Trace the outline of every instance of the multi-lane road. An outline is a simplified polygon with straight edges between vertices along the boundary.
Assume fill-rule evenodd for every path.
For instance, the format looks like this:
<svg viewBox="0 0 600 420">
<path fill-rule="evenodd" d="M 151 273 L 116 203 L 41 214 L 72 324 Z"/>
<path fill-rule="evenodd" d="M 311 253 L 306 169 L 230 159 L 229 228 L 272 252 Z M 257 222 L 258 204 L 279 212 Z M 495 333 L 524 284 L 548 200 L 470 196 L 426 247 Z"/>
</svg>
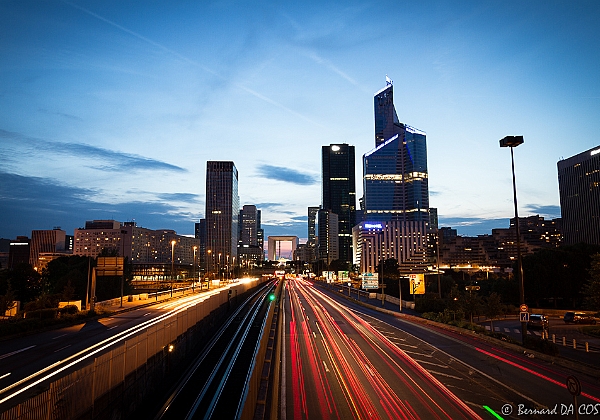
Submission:
<svg viewBox="0 0 600 420">
<path fill-rule="evenodd" d="M 138 308 L 127 312 L 87 322 L 87 323 L 13 339 L 0 343 L 0 409 L 35 395 L 49 383 L 66 374 L 77 369 L 123 341 L 143 331 L 152 325 L 174 316 L 179 312 L 202 301 L 219 290 L 212 290 L 185 296 L 172 300 L 158 303 L 152 306 Z"/>
<path fill-rule="evenodd" d="M 493 418 L 492 411 L 502 418 L 542 418 L 553 410 L 567 414 L 575 408 L 566 384 L 569 376 L 577 376 L 583 391 L 576 401 L 586 413 L 600 412 L 600 385 L 597 378 L 573 371 L 479 340 L 471 333 L 461 333 L 418 322 L 412 317 L 395 317 L 359 306 L 311 283 L 299 280 L 286 281 L 284 300 L 285 337 L 282 348 L 284 370 L 280 415 L 283 419 L 338 418 L 390 418 L 409 419 L 428 418 L 449 419 L 472 418 Z"/>
</svg>

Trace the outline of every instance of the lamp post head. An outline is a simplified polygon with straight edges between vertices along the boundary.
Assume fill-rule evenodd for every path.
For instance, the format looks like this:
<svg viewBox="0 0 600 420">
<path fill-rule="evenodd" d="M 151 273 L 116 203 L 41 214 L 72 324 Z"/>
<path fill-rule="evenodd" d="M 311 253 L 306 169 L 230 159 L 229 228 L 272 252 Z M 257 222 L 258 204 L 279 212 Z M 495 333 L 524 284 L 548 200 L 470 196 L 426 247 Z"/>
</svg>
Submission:
<svg viewBox="0 0 600 420">
<path fill-rule="evenodd" d="M 515 147 L 523 143 L 524 143 L 524 141 L 523 136 L 507 136 L 505 137 L 499 141 L 500 145 L 500 147 Z"/>
</svg>

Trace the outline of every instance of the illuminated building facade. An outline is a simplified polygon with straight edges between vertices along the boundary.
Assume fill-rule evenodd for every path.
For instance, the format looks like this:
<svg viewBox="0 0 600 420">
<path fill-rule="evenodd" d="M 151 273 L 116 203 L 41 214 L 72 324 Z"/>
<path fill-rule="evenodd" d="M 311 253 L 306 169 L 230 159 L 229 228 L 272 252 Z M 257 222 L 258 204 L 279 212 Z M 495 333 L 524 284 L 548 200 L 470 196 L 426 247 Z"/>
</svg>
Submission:
<svg viewBox="0 0 600 420">
<path fill-rule="evenodd" d="M 426 136 L 424 132 L 399 122 L 393 102 L 393 86 L 391 80 L 387 79 L 386 87 L 376 93 L 374 98 L 375 112 L 375 148 L 363 156 L 363 207 L 365 220 L 380 220 L 429 221 L 429 205 Z"/>
<path fill-rule="evenodd" d="M 339 222 L 337 214 L 336 214 L 331 211 L 322 209 L 318 211 L 318 254 L 319 260 L 326 261 L 328 265 L 333 261 L 339 259 L 339 247 L 338 230 Z"/>
<path fill-rule="evenodd" d="M 39 266 L 38 262 L 39 254 L 44 253 L 62 253 L 66 254 L 65 250 L 66 232 L 63 230 L 57 228 L 52 230 L 33 230 L 30 243 L 30 251 L 29 262 L 32 267 L 37 270 Z"/>
<path fill-rule="evenodd" d="M 355 222 L 356 199 L 355 180 L 355 147 L 347 144 L 332 144 L 328 146 L 322 146 L 322 209 L 330 211 L 336 214 L 338 218 L 338 258 L 343 261 L 348 262 L 352 261 L 352 228 Z"/>
<path fill-rule="evenodd" d="M 368 235 L 369 228 L 365 230 L 364 226 L 374 226 L 378 224 L 382 226 L 378 234 L 380 241 L 377 250 L 377 260 L 395 258 L 403 269 L 403 265 L 417 269 L 423 268 L 427 253 L 427 232 L 430 221 L 427 162 L 426 133 L 403 123 L 399 122 L 394 105 L 392 81 L 386 77 L 386 86 L 374 95 L 375 127 L 375 148 L 363 155 L 363 197 L 361 203 L 363 214 L 363 221 L 357 226 L 353 236 Z M 366 257 L 364 249 L 354 254 L 355 262 Z M 358 244 L 360 237 L 352 240 Z M 363 268 L 372 268 L 368 263 Z"/>
<path fill-rule="evenodd" d="M 564 243 L 569 245 L 580 243 L 596 244 L 600 245 L 600 146 L 569 158 L 557 162 L 563 236 Z"/>
<path fill-rule="evenodd" d="M 208 161 L 206 175 L 206 205 L 205 209 L 206 225 L 206 259 L 208 270 L 213 273 L 226 267 L 228 260 L 237 255 L 239 229 L 238 225 L 240 206 L 238 192 L 238 172 L 233 162 L 229 161 Z"/>
<path fill-rule="evenodd" d="M 401 273 L 422 272 L 426 269 L 426 250 L 427 238 L 425 234 L 426 228 L 426 222 L 407 222 L 395 220 L 380 222 L 361 222 L 353 228 L 354 257 L 353 264 L 357 265 L 362 273 L 376 273 L 379 262 L 389 259 L 396 259 L 399 264 Z"/>
</svg>

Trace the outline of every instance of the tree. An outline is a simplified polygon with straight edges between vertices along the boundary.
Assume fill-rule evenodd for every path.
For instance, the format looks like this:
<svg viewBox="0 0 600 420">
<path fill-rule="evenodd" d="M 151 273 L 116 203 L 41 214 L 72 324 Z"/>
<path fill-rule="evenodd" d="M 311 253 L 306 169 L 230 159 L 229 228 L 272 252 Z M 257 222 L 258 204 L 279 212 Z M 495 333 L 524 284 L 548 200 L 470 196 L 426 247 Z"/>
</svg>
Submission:
<svg viewBox="0 0 600 420">
<path fill-rule="evenodd" d="M 490 328 L 492 332 L 494 331 L 493 324 L 493 319 L 502 313 L 502 308 L 501 297 L 497 293 L 493 293 L 485 299 L 485 304 L 483 308 L 484 310 L 484 315 L 490 319 Z"/>
<path fill-rule="evenodd" d="M 593 310 L 600 311 L 600 253 L 593 255 L 590 267 L 588 271 L 590 277 L 582 290 L 584 297 L 584 302 L 589 309 Z"/>
<path fill-rule="evenodd" d="M 470 314 L 470 322 L 473 323 L 473 314 L 478 314 L 482 306 L 482 299 L 477 293 L 473 293 L 469 291 L 468 293 L 463 293 L 459 299 L 459 303 L 465 314 L 468 313 Z"/>
<path fill-rule="evenodd" d="M 0 316 L 4 316 L 5 312 L 13 307 L 15 302 L 15 298 L 14 293 L 11 287 L 10 282 L 8 282 L 7 288 L 5 294 L 0 296 Z"/>
<path fill-rule="evenodd" d="M 42 280 L 41 275 L 36 271 L 27 263 L 20 263 L 12 270 L 8 270 L 7 277 L 7 281 L 9 281 L 14 291 L 16 299 L 23 303 L 33 301 L 41 295 L 45 290 L 45 285 Z"/>
<path fill-rule="evenodd" d="M 86 291 L 88 284 L 88 269 L 90 262 L 88 257 L 80 256 L 63 256 L 50 262 L 42 274 L 44 281 L 47 285 L 50 293 L 61 295 L 60 299 L 69 300 L 80 300 L 85 301 Z"/>
</svg>

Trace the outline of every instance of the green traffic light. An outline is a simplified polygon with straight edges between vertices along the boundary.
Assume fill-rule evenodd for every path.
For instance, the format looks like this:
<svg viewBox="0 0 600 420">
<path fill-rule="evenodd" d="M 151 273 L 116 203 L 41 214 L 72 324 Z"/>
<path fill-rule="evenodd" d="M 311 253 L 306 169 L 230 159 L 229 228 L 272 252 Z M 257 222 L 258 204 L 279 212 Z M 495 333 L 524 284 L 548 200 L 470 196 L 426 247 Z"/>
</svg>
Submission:
<svg viewBox="0 0 600 420">
<path fill-rule="evenodd" d="M 272 292 L 269 296 L 269 300 L 271 301 L 275 300 L 275 296 Z"/>
</svg>

